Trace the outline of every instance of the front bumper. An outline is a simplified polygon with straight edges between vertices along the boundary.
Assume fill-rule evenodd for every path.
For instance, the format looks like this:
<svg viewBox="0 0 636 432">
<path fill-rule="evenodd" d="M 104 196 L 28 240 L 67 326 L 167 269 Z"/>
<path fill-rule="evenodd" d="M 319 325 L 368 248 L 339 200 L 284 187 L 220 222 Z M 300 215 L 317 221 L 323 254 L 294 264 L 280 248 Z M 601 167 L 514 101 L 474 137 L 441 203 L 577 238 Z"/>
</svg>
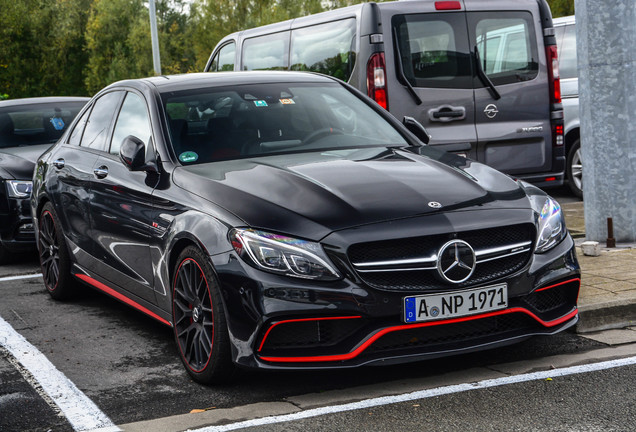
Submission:
<svg viewBox="0 0 636 432">
<path fill-rule="evenodd" d="M 507 309 L 478 315 L 421 323 L 404 324 L 403 297 L 427 293 L 423 291 L 390 291 L 373 288 L 352 276 L 335 282 L 321 283 L 271 275 L 250 267 L 232 253 L 212 257 L 222 287 L 235 362 L 244 367 L 274 369 L 317 369 L 406 362 L 490 348 L 514 343 L 534 335 L 548 335 L 560 332 L 574 325 L 578 319 L 577 301 L 580 284 L 580 270 L 575 254 L 574 241 L 569 236 L 547 254 L 533 254 L 527 265 L 511 275 L 470 286 L 472 288 L 504 282 L 508 285 L 509 300 Z"/>
<path fill-rule="evenodd" d="M 32 218 L 29 198 L 19 199 L 2 197 L 6 200 L 4 208 L 0 213 L 0 242 L 3 248 L 11 252 L 19 253 L 22 252 L 30 252 L 36 250 L 35 233 Z"/>
</svg>

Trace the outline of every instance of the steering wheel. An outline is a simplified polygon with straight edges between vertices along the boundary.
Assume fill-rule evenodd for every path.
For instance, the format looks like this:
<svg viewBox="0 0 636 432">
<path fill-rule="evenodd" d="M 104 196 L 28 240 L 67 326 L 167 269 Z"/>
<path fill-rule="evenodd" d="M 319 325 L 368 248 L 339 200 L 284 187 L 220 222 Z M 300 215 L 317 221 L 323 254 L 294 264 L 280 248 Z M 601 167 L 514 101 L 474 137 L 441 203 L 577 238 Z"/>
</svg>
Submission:
<svg viewBox="0 0 636 432">
<path fill-rule="evenodd" d="M 303 142 L 304 144 L 308 144 L 321 138 L 325 136 L 332 135 L 343 135 L 345 132 L 338 128 L 325 127 L 325 128 L 318 129 L 310 133 L 304 137 Z"/>
</svg>

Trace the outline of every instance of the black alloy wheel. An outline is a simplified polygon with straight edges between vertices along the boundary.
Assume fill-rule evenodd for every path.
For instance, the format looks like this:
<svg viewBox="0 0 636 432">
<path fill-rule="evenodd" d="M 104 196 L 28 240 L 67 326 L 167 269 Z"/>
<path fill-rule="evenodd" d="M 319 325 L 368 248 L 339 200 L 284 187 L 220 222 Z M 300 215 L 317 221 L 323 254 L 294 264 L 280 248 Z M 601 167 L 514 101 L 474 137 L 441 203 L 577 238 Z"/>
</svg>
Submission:
<svg viewBox="0 0 636 432">
<path fill-rule="evenodd" d="M 207 259 L 199 249 L 190 245 L 180 254 L 174 274 L 173 293 L 173 314 L 175 339 L 178 346 L 181 359 L 190 375 L 197 381 L 205 383 L 217 383 L 226 381 L 232 376 L 233 366 L 230 359 L 230 348 L 226 320 L 216 280 Z"/>
<path fill-rule="evenodd" d="M 60 230 L 57 216 L 51 203 L 49 202 L 44 206 L 40 215 L 39 224 L 38 247 L 41 269 L 45 286 L 50 295 L 57 300 L 68 299 L 74 294 L 75 282 L 70 273 L 70 269 L 71 263 L 62 232 Z"/>
</svg>

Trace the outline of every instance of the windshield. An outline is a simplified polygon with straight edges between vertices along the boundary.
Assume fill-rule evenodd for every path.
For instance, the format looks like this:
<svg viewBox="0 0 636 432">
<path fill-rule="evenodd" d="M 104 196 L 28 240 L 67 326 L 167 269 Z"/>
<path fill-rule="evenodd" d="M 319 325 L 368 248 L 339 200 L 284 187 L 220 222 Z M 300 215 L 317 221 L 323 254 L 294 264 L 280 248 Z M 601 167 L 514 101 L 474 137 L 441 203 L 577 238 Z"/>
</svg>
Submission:
<svg viewBox="0 0 636 432">
<path fill-rule="evenodd" d="M 381 116 L 357 97 L 338 84 L 265 84 L 199 89 L 163 94 L 173 150 L 182 164 L 192 164 L 285 152 L 293 152 L 377 146 L 403 146 L 407 144 L 402 135 Z"/>
<path fill-rule="evenodd" d="M 19 105 L 0 108 L 0 148 L 16 147 L 55 143 L 62 135 L 74 118 L 86 103 L 74 101 L 74 102 L 38 103 L 24 105 Z"/>
</svg>

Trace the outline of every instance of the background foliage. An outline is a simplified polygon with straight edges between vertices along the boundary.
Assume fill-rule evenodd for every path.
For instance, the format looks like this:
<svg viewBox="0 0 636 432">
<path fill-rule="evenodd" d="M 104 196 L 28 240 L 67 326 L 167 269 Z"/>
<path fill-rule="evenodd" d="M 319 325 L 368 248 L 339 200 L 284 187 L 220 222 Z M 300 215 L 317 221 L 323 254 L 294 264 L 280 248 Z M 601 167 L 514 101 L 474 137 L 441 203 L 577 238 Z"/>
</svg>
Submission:
<svg viewBox="0 0 636 432">
<path fill-rule="evenodd" d="M 0 0 L 0 95 L 13 98 L 54 95 L 91 95 L 115 80 L 153 75 L 148 7 L 144 0 Z M 221 38 L 231 32 L 359 3 L 362 0 L 156 0 L 162 72 L 168 74 L 201 71 L 205 65 L 213 48 Z M 574 0 L 548 0 L 555 17 L 574 14 Z"/>
</svg>

